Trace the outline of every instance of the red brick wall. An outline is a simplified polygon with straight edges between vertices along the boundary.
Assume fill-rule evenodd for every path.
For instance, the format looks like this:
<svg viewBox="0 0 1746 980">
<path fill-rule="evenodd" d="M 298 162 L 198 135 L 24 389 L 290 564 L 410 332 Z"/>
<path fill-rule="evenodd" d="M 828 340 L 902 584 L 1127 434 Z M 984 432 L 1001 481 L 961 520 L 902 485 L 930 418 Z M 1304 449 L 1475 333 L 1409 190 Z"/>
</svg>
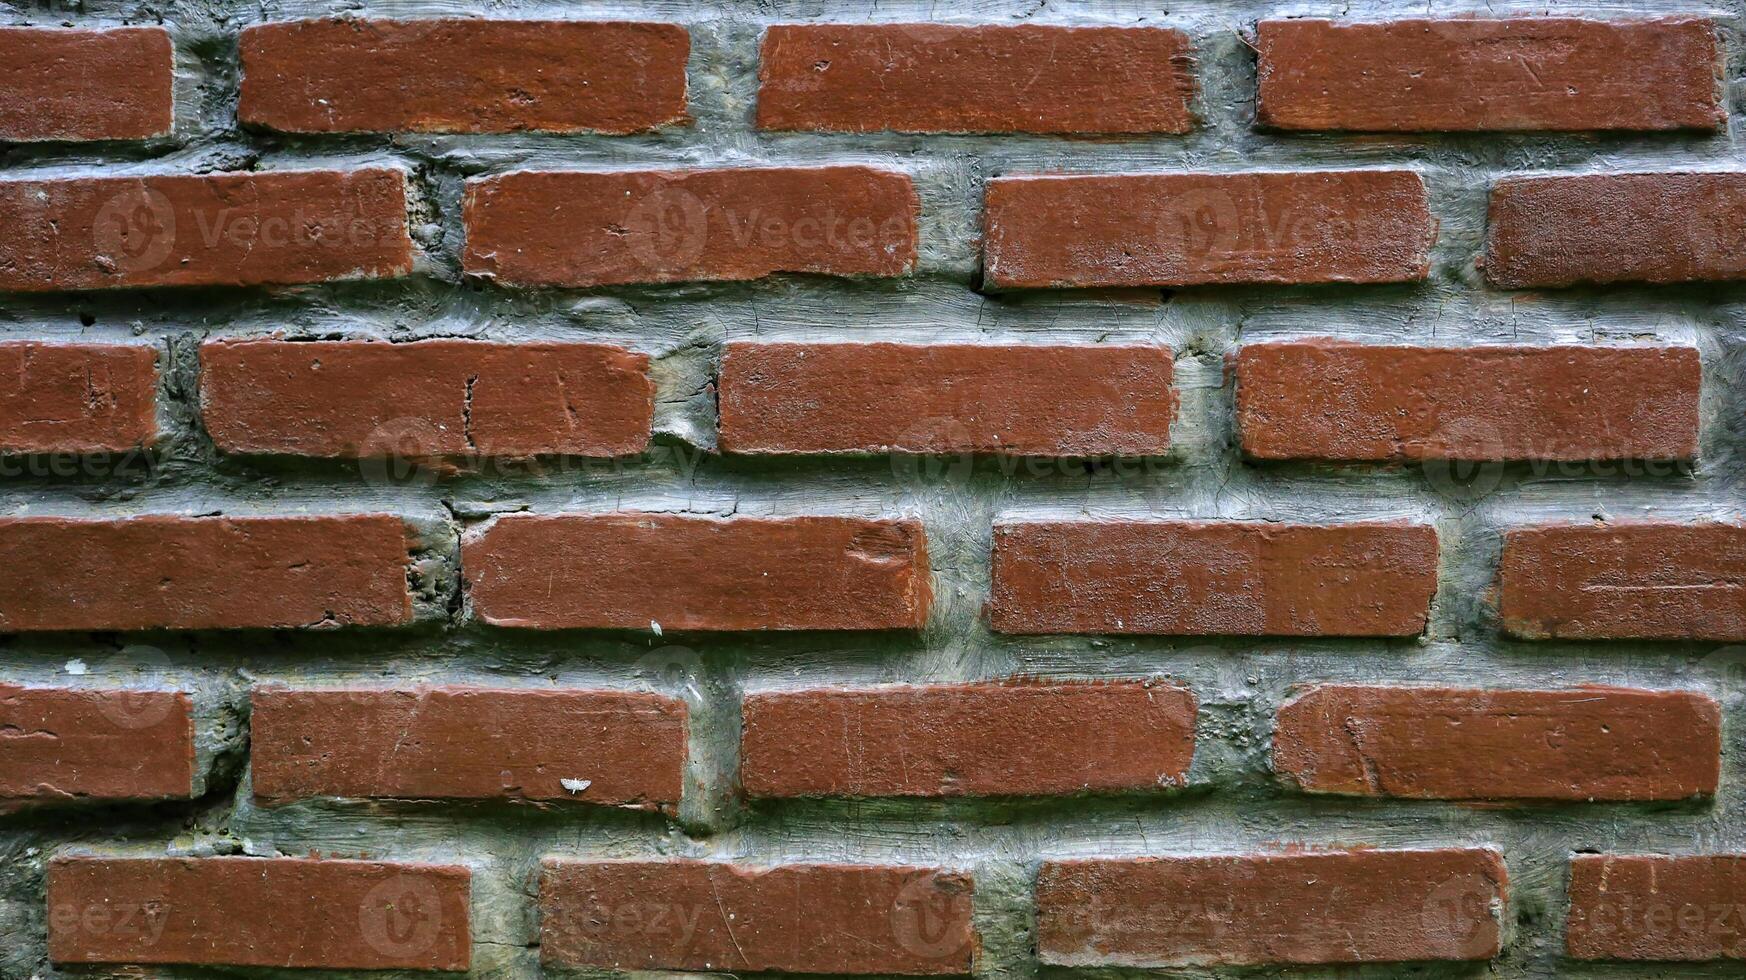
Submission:
<svg viewBox="0 0 1746 980">
<path fill-rule="evenodd" d="M 448 971 L 503 978 L 576 970 L 1038 978 L 1115 968 L 1239 971 L 1407 963 L 1514 978 L 1603 969 L 1634 978 L 1746 958 L 1746 817 L 1735 726 L 1746 675 L 1746 201 L 1733 89 L 1746 64 L 1746 6 L 1634 0 L 1533 15 L 1411 16 L 1383 5 L 909 4 L 621 3 L 606 12 L 519 3 L 367 3 L 342 20 L 178 0 L 4 14 L 0 59 L 0 937 L 0 980 L 81 976 L 91 967 Z"/>
</svg>

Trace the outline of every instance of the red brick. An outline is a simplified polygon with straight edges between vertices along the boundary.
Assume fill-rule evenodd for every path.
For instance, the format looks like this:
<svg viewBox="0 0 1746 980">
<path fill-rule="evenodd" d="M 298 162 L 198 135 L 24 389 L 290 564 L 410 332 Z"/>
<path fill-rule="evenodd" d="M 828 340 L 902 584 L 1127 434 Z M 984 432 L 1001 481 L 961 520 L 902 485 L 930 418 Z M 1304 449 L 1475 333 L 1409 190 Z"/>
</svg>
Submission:
<svg viewBox="0 0 1746 980">
<path fill-rule="evenodd" d="M 19 141 L 139 140 L 169 134 L 173 125 L 174 54 L 169 33 L 161 28 L 122 28 L 102 30 L 73 30 L 54 28 L 0 27 L 0 140 Z"/>
<path fill-rule="evenodd" d="M 1452 459 L 1515 460 L 1686 459 L 1698 453 L 1701 364 L 1695 348 L 1515 347 L 1437 348 L 1369 345 L 1322 340 L 1244 346 L 1238 358 L 1238 414 L 1244 451 L 1253 458 L 1343 461 Z"/>
<path fill-rule="evenodd" d="M 1077 456 L 1162 454 L 1167 450 L 1175 401 L 1171 386 L 1173 361 L 1169 350 L 1163 347 L 733 343 L 724 358 L 718 385 L 722 451 L 731 453 L 958 452 Z"/>
<path fill-rule="evenodd" d="M 435 340 L 399 344 L 361 341 L 293 342 L 257 340 L 208 342 L 201 347 L 202 405 L 206 428 L 219 447 L 227 451 L 352 458 L 383 455 L 520 457 L 546 454 L 613 456 L 640 453 L 649 443 L 654 396 L 647 356 L 608 345 L 581 343 L 498 344 L 458 340 Z"/>
<path fill-rule="evenodd" d="M 792 865 L 763 869 L 700 861 L 598 862 L 547 860 L 540 890 L 541 952 L 545 965 L 566 968 L 854 974 L 969 975 L 977 941 L 971 923 L 972 883 L 968 875 L 928 868 L 846 865 Z"/>
<path fill-rule="evenodd" d="M 1498 954 L 1508 874 L 1499 854 L 1486 849 L 1445 849 L 1067 861 L 1044 863 L 1037 887 L 1037 948 L 1045 965 L 1158 967 L 1484 960 Z"/>
<path fill-rule="evenodd" d="M 1258 123 L 1281 129 L 1389 132 L 1418 131 L 1535 131 L 1715 129 L 1727 118 L 1719 99 L 1720 56 L 1714 23 L 1696 18 L 1609 21 L 1525 17 L 1521 18 L 1412 19 L 1381 23 L 1342 23 L 1324 20 L 1273 20 L 1258 24 Z"/>
<path fill-rule="evenodd" d="M 1571 858 L 1566 943 L 1568 955 L 1578 960 L 1642 960 L 1666 962 L 1746 959 L 1746 927 L 1738 897 L 1746 890 L 1746 855 L 1603 855 L 1575 855 Z"/>
<path fill-rule="evenodd" d="M 534 689 L 429 688 L 416 690 L 255 690 L 251 715 L 252 782 L 256 797 L 273 804 L 314 797 L 430 799 L 503 799 L 572 802 L 672 809 L 680 800 L 686 754 L 685 702 L 649 693 Z M 586 782 L 584 789 L 566 788 L 564 780 Z"/>
<path fill-rule="evenodd" d="M 522 286 L 587 287 L 619 284 L 747 280 L 782 272 L 842 276 L 891 277 L 908 272 L 916 258 L 919 199 L 907 175 L 865 167 L 842 167 L 608 172 L 520 172 L 468 181 L 464 204 L 467 240 L 462 262 L 467 273 Z"/>
<path fill-rule="evenodd" d="M 32 688 L 0 683 L 0 738 L 7 748 L 0 756 L 0 811 L 18 802 L 79 800 L 122 801 L 185 798 L 192 796 L 195 755 L 190 697 L 179 692 L 100 689 Z"/>
<path fill-rule="evenodd" d="M 1437 581 L 1438 543 L 1433 527 L 1400 523 L 1353 523 L 1327 526 L 1181 521 L 1013 522 L 995 526 L 991 620 L 995 632 L 1023 634 L 1091 633 L 1096 634 L 1340 636 L 1407 636 L 1422 633 Z"/>
<path fill-rule="evenodd" d="M 1746 526 L 1735 524 L 1675 524 L 1644 521 L 1604 525 L 1555 525 L 1506 531 L 1500 571 L 1501 613 L 1505 629 L 1513 635 L 1533 639 L 1640 639 L 1746 641 Z"/>
<path fill-rule="evenodd" d="M 1295 698 L 1281 708 L 1274 736 L 1274 768 L 1310 792 L 1427 799 L 1592 801 L 1682 800 L 1716 793 L 1720 763 L 1720 711 L 1713 699 L 1691 692 L 1582 687 L 1560 690 L 1493 690 L 1405 687 L 1320 686 Z"/>
<path fill-rule="evenodd" d="M 748 518 L 723 519 L 656 513 L 511 515 L 465 537 L 462 560 L 475 615 L 484 622 L 507 627 L 697 630 L 853 630 L 918 629 L 925 623 L 931 596 L 925 537 L 918 521 L 844 517 Z"/>
<path fill-rule="evenodd" d="M 346 19 L 264 24 L 243 30 L 240 46 L 243 73 L 239 117 L 243 123 L 289 132 L 378 132 L 387 131 L 497 133 L 521 131 L 635 133 L 686 120 L 687 31 L 677 24 L 596 21 L 513 21 L 473 19 L 369 20 Z"/>
<path fill-rule="evenodd" d="M 153 443 L 158 435 L 156 416 L 157 352 L 152 347 L 17 342 L 0 344 L 0 375 L 9 380 L 0 389 L 0 453 L 88 453 L 124 451 Z"/>
<path fill-rule="evenodd" d="M 467 970 L 471 951 L 469 912 L 470 873 L 466 867 L 345 860 L 226 858 L 69 858 L 50 864 L 47 888 L 50 959 L 61 964 L 183 964 L 287 968 Z"/>
<path fill-rule="evenodd" d="M 400 518 L 383 515 L 191 518 L 155 515 L 115 520 L 85 520 L 50 517 L 0 518 L 0 632 L 258 628 L 401 624 L 412 619 L 406 576 L 408 532 Z"/>
<path fill-rule="evenodd" d="M 1019 26 L 957 26 L 941 24 L 818 24 L 772 26 L 766 30 L 761 50 L 757 118 L 760 129 L 862 132 L 1185 133 L 1193 127 L 1194 73 L 1188 38 L 1180 31 L 1155 28 Z"/>
<path fill-rule="evenodd" d="M 1185 784 L 1195 745 L 1196 698 L 1184 688 L 1134 682 L 1101 684 L 998 684 L 772 692 L 748 696 L 744 706 L 741 770 L 745 792 L 752 797 L 1020 796 L 1155 789 Z"/>
<path fill-rule="evenodd" d="M 173 286 L 258 286 L 400 276 L 412 270 L 412 246 L 407 232 L 404 177 L 397 169 L 370 169 L 348 172 L 315 170 L 220 174 L 0 181 L 0 289 L 27 292 Z"/>
<path fill-rule="evenodd" d="M 985 283 L 999 288 L 1181 286 L 1214 284 L 1365 283 L 1417 281 L 1426 278 L 1435 231 L 1422 178 L 1407 171 L 1343 171 L 1217 174 L 1189 173 L 1006 177 L 988 182 L 984 219 Z"/>
<path fill-rule="evenodd" d="M 1489 282 L 1501 288 L 1551 287 L 1622 282 L 1670 283 L 1746 279 L 1746 172 L 1597 174 L 1536 178 L 1510 178 L 1498 181 L 1491 195 L 1483 269 Z"/>
</svg>

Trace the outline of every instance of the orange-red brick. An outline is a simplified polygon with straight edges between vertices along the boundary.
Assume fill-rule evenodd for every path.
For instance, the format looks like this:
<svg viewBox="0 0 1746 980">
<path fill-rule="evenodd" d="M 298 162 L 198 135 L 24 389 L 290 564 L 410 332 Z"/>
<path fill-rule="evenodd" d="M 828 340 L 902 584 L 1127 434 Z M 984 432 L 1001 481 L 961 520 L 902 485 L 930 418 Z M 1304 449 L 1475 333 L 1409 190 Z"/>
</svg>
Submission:
<svg viewBox="0 0 1746 980">
<path fill-rule="evenodd" d="M 648 446 L 654 398 L 647 356 L 609 345 L 581 343 L 500 344 L 458 340 L 434 340 L 396 344 L 364 341 L 292 342 L 258 341 L 212 341 L 201 346 L 203 418 L 208 432 L 220 448 L 233 452 L 335 457 L 524 456 L 545 455 L 612 456 L 638 453 Z"/>
<path fill-rule="evenodd" d="M 1125 682 L 1104 684 L 1002 684 L 795 690 L 750 695 L 744 704 L 741 768 L 743 786 L 752 797 L 895 797 L 1056 795 L 1086 792 L 1143 791 L 1185 785 L 1195 746 L 1196 699 L 1188 690 L 1163 684 Z"/>
</svg>

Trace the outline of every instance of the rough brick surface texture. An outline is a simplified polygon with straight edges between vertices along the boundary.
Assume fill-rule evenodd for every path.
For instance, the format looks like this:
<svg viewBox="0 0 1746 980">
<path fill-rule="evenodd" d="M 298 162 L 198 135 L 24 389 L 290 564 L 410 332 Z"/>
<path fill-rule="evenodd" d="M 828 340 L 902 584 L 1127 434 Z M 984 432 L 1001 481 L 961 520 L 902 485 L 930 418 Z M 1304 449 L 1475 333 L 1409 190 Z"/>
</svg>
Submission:
<svg viewBox="0 0 1746 980">
<path fill-rule="evenodd" d="M 403 520 L 388 516 L 190 518 L 156 515 L 115 521 L 26 518 L 0 519 L 0 628 L 7 631 L 80 630 L 207 629 L 399 624 L 411 620 L 412 606 L 407 585 L 408 533 Z"/>
<path fill-rule="evenodd" d="M 60 860 L 50 866 L 47 887 L 50 957 L 60 964 L 148 963 L 291 968 L 466 970 L 470 960 L 470 873 L 467 867 L 340 860 L 230 858 L 115 859 L 91 857 Z"/>
<path fill-rule="evenodd" d="M 168 134 L 173 126 L 174 58 L 170 33 L 158 27 L 135 27 L 100 30 L 0 27 L 0 122 L 0 139 L 11 141 L 60 141 L 139 140 Z"/>
<path fill-rule="evenodd" d="M 1371 170 L 1346 172 L 1195 174 L 1001 178 L 988 184 L 984 233 L 986 282 L 993 287 L 1158 286 L 1253 283 L 1405 282 L 1425 278 L 1435 229 L 1422 179 L 1412 172 Z"/>
<path fill-rule="evenodd" d="M 253 786 L 257 798 L 286 803 L 314 796 L 526 800 L 602 803 L 621 806 L 671 807 L 679 801 L 686 750 L 685 703 L 650 694 L 583 691 L 443 688 L 423 690 L 259 690 L 251 699 Z"/>
<path fill-rule="evenodd" d="M 1497 183 L 1491 197 L 1484 262 L 1485 277 L 1501 288 L 1553 287 L 1624 282 L 1668 283 L 1746 279 L 1746 173 L 1680 173 L 1601 174 L 1506 179 Z"/>
<path fill-rule="evenodd" d="M 995 528 L 991 617 L 994 630 L 1005 633 L 1115 633 L 1183 635 L 1402 636 L 1421 632 L 1437 579 L 1438 542 L 1433 528 L 1400 524 L 1353 524 L 1322 527 L 1200 522 L 1024 522 Z"/>
<path fill-rule="evenodd" d="M 157 435 L 157 351 L 144 346 L 21 343 L 0 343 L 0 375 L 8 380 L 0 390 L 0 451 L 12 453 L 88 453 L 127 450 L 152 443 Z"/>
<path fill-rule="evenodd" d="M 1306 459 L 1340 461 L 1451 459 L 1493 461 L 1517 460 L 1686 459 L 1698 452 L 1701 374 L 1699 352 L 1689 348 L 1494 347 L 1466 348 L 1386 347 L 1318 340 L 1245 346 L 1237 357 L 1238 421 L 1245 453 L 1262 460 Z"/>
<path fill-rule="evenodd" d="M 501 456 L 570 455 L 611 456 L 637 453 L 648 444 L 653 402 L 646 355 L 599 344 L 490 344 L 453 339 L 399 344 L 352 342 L 287 343 L 268 340 L 207 343 L 201 348 L 202 408 L 206 427 L 218 447 L 231 452 L 336 457 Z"/>
<path fill-rule="evenodd" d="M 1356 24 L 1314 19 L 1265 21 L 1257 29 L 1259 91 L 1256 118 L 1265 125 L 1292 130 L 1409 131 L 1711 129 L 1724 121 L 1718 89 L 1719 53 L 1715 24 L 1699 18 L 1612 22 L 1571 18 L 1451 18 Z"/>
<path fill-rule="evenodd" d="M 82 799 L 109 801 L 188 797 L 193 789 L 195 751 L 190 698 L 180 692 L 108 689 L 28 688 L 0 684 L 0 736 L 8 750 L 0 763 L 0 809 L 25 802 Z"/>
<path fill-rule="evenodd" d="M 973 885 L 967 875 L 940 869 L 890 866 L 804 865 L 752 868 L 712 862 L 670 860 L 651 862 L 548 861 L 540 885 L 542 959 L 550 966 L 646 970 L 923 975 L 968 975 L 975 944 L 971 915 Z"/>
<path fill-rule="evenodd" d="M 807 690 L 750 696 L 743 709 L 742 780 L 748 794 L 767 797 L 840 796 L 844 797 L 1050 795 L 1097 791 L 1143 791 L 1183 784 L 1193 755 L 1196 706 L 1193 695 L 1177 687 L 1130 683 L 1102 685 L 939 686 L 858 691 Z"/>
<path fill-rule="evenodd" d="M 289 132 L 357 132 L 390 131 L 495 133 L 521 131 L 632 133 L 686 120 L 685 66 L 690 40 L 682 26 L 658 23 L 458 20 L 431 19 L 403 21 L 310 21 L 262 25 L 243 32 L 240 54 L 243 74 L 239 115 L 243 122 Z"/>
<path fill-rule="evenodd" d="M 637 975 L 1115 980 L 1160 976 L 1667 980 L 1737 975 L 1746 951 L 1746 603 L 1746 0 L 1387 1 L 1383 0 L 611 0 L 49 0 L 0 6 L 0 980 L 154 977 L 531 980 Z"/>
<path fill-rule="evenodd" d="M 852 277 L 899 276 L 915 261 L 918 200 L 909 179 L 901 173 L 848 166 L 842 167 L 630 172 L 521 172 L 468 182 L 465 204 L 467 242 L 462 261 L 467 272 L 508 284 L 579 287 L 695 280 L 749 280 L 783 272 Z"/>
<path fill-rule="evenodd" d="M 1053 347 L 965 345 L 915 346 L 888 344 L 753 344 L 735 344 L 724 355 L 719 384 L 721 447 L 730 453 L 997 453 L 1046 456 L 1146 455 L 1166 452 L 1175 405 L 1171 387 L 1172 359 L 1167 349 L 1136 347 Z"/>
<path fill-rule="evenodd" d="M 1441 850 L 1069 861 L 1044 864 L 1037 883 L 1037 949 L 1045 962 L 1058 965 L 1163 967 L 1285 964 L 1318 964 L 1487 959 L 1499 950 L 1501 925 L 1498 908 L 1505 896 L 1507 873 L 1500 855 L 1487 849 Z"/>
<path fill-rule="evenodd" d="M 1274 736 L 1274 766 L 1283 776 L 1309 792 L 1436 799 L 1510 800 L 1675 800 L 1715 794 L 1722 750 L 1719 706 L 1707 696 L 1677 691 L 1642 691 L 1593 687 L 1548 691 L 1328 686 L 1302 694 L 1281 708 Z"/>
<path fill-rule="evenodd" d="M 1616 854 L 1581 854 L 1572 856 L 1569 872 L 1569 904 L 1565 943 L 1570 957 L 1580 960 L 1708 961 L 1746 959 L 1746 925 L 1740 921 L 1739 895 L 1746 886 L 1746 854 L 1680 856 Z"/>
<path fill-rule="evenodd" d="M 1628 522 L 1611 525 L 1564 525 L 1515 529 L 1505 533 L 1500 576 L 1501 612 L 1506 630 L 1523 638 L 1630 639 L 1686 639 L 1746 642 L 1746 525 Z"/>
<path fill-rule="evenodd" d="M 1195 87 L 1188 37 L 1180 31 L 1152 28 L 1011 26 L 978 27 L 920 24 L 778 25 L 767 30 L 761 48 L 757 123 L 763 129 L 862 132 L 1182 133 L 1191 129 L 1194 119 L 1190 103 Z"/>
<path fill-rule="evenodd" d="M 349 172 L 323 170 L 202 176 L 167 174 L 131 177 L 0 180 L 0 288 L 23 292 L 166 286 L 277 285 L 405 275 L 412 267 L 412 246 L 407 234 L 404 176 L 394 169 L 372 169 Z"/>
<path fill-rule="evenodd" d="M 744 518 L 719 520 L 659 514 L 509 516 L 469 538 L 463 546 L 475 615 L 489 624 L 512 627 L 659 630 L 835 630 L 914 629 L 924 625 L 930 602 L 923 528 L 912 522 L 816 517 L 777 520 Z"/>
</svg>

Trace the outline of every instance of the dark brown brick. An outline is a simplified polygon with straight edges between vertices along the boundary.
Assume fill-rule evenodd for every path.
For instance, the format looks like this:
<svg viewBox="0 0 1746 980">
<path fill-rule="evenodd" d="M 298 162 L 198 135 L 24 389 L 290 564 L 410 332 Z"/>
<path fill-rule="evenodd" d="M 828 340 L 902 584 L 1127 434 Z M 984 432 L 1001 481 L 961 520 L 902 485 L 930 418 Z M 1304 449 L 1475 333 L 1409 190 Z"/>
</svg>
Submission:
<svg viewBox="0 0 1746 980">
<path fill-rule="evenodd" d="M 180 692 L 147 690 L 43 688 L 0 684 L 0 741 L 6 748 L 0 755 L 0 811 L 24 802 L 119 801 L 189 798 L 193 792 L 195 754 L 191 698 Z"/>
<path fill-rule="evenodd" d="M 1310 792 L 1431 799 L 1491 800 L 1624 801 L 1680 800 L 1715 794 L 1720 773 L 1720 708 L 1711 698 L 1690 692 L 1581 687 L 1558 690 L 1494 690 L 1415 687 L 1320 686 L 1298 696 L 1281 708 L 1274 736 L 1274 768 Z"/>
<path fill-rule="evenodd" d="M 1605 525 L 1587 524 L 1555 525 L 1506 531 L 1500 570 L 1501 613 L 1505 629 L 1517 636 L 1534 639 L 1637 639 L 1746 641 L 1746 527 L 1735 524 L 1677 524 L 1642 521 Z"/>
<path fill-rule="evenodd" d="M 56 860 L 49 868 L 47 890 L 50 959 L 60 964 L 182 964 L 286 968 L 467 970 L 471 951 L 469 916 L 470 873 L 466 867 L 345 860 L 222 858 L 73 858 Z"/>
<path fill-rule="evenodd" d="M 467 240 L 462 263 L 469 274 L 519 286 L 591 287 L 617 284 L 749 280 L 784 272 L 847 277 L 892 277 L 908 272 L 916 259 L 919 200 L 907 175 L 854 165 L 835 167 L 609 172 L 520 172 L 468 181 L 464 204 Z"/>
<path fill-rule="evenodd" d="M 959 452 L 1046 456 L 1146 455 L 1167 452 L 1175 400 L 1171 385 L 1173 361 L 1168 349 L 1157 347 L 742 343 L 729 344 L 719 380 L 720 444 L 725 453 Z"/>
<path fill-rule="evenodd" d="M 676 24 L 599 21 L 517 21 L 470 18 L 401 20 L 316 20 L 258 25 L 244 30 L 239 48 L 243 71 L 239 116 L 243 123 L 289 132 L 378 132 L 385 131 L 499 133 L 518 131 L 632 133 L 686 121 L 687 30 Z"/>
<path fill-rule="evenodd" d="M 545 454 L 608 456 L 636 454 L 648 446 L 654 398 L 647 356 L 608 345 L 580 343 L 497 344 L 459 340 L 435 340 L 397 344 L 360 341 L 300 342 L 258 341 L 212 341 L 201 346 L 203 416 L 207 430 L 219 447 L 230 452 L 339 457 L 531 456 Z"/>
<path fill-rule="evenodd" d="M 1727 118 L 1719 98 L 1720 57 L 1715 25 L 1707 19 L 1603 20 L 1546 17 L 1466 18 L 1350 23 L 1311 19 L 1262 21 L 1257 28 L 1259 88 L 1257 122 L 1281 129 L 1389 132 L 1422 131 L 1534 131 L 1716 129 Z"/>
<path fill-rule="evenodd" d="M 654 513 L 507 516 L 463 539 L 463 560 L 475 616 L 492 625 L 546 629 L 577 628 L 696 630 L 857 630 L 918 629 L 925 623 L 932 596 L 923 530 L 917 521 L 827 517 L 721 519 Z"/>
<path fill-rule="evenodd" d="M 1491 196 L 1483 267 L 1488 281 L 1501 288 L 1556 287 L 1624 282 L 1666 283 L 1746 279 L 1746 172 L 1601 174 L 1503 179 L 1496 183 Z"/>
<path fill-rule="evenodd" d="M 401 518 L 383 515 L 195 518 L 157 515 L 114 520 L 83 520 L 49 517 L 0 519 L 0 632 L 319 627 L 401 624 L 411 620 L 411 602 L 407 587 L 408 533 Z"/>
<path fill-rule="evenodd" d="M 1061 966 L 1155 967 L 1341 964 L 1380 962 L 1485 960 L 1498 954 L 1508 874 L 1498 853 L 1484 848 L 1405 851 L 1361 850 L 1334 853 L 1088 860 L 1044 863 L 1037 886 L 1037 948 L 1043 963 Z"/>
<path fill-rule="evenodd" d="M 746 698 L 741 756 L 742 783 L 751 797 L 847 797 L 1045 795 L 1155 789 L 1185 784 L 1195 745 L 1196 699 L 1186 689 L 1159 684 L 1135 682 L 1100 684 L 999 684 L 771 692 Z"/>
<path fill-rule="evenodd" d="M 1702 365 L 1694 348 L 1508 347 L 1437 348 L 1369 345 L 1323 340 L 1245 345 L 1238 357 L 1238 416 L 1244 452 L 1257 459 L 1308 459 L 1338 461 L 1454 459 L 1469 460 L 1520 460 L 1685 459 L 1697 455 Z"/>
<path fill-rule="evenodd" d="M 0 389 L 0 453 L 82 453 L 121 452 L 153 443 L 159 432 L 156 418 L 157 350 L 143 346 L 67 344 L 17 342 L 0 344 L 0 375 L 8 380 Z"/>
<path fill-rule="evenodd" d="M 1426 278 L 1435 230 L 1423 181 L 1415 172 L 1362 170 L 1225 174 L 1192 173 L 1006 177 L 988 182 L 984 221 L 985 283 L 998 288 L 1184 286 L 1215 284 L 1364 283 L 1417 281 Z"/>
<path fill-rule="evenodd" d="M 762 869 L 699 861 L 587 862 L 547 860 L 540 889 L 541 953 L 544 964 L 564 968 L 853 974 L 968 975 L 977 941 L 971 923 L 972 882 L 967 875 L 927 868 L 847 865 L 792 865 Z"/>
<path fill-rule="evenodd" d="M 1184 133 L 1192 129 L 1195 84 L 1188 37 L 1180 31 L 1156 28 L 956 25 L 938 24 L 811 24 L 771 26 L 764 35 L 759 67 L 758 126 L 763 129 L 862 132 Z"/>
<path fill-rule="evenodd" d="M 1350 636 L 1407 636 L 1422 633 L 1437 580 L 1438 550 L 1436 531 L 1430 526 L 1389 523 L 1354 523 L 1326 526 L 1176 521 L 1011 522 L 995 526 L 991 620 L 995 632 L 1026 634 L 1088 633 L 1095 634 Z"/>
<path fill-rule="evenodd" d="M 255 690 L 251 718 L 252 779 L 255 796 L 273 804 L 313 797 L 432 799 L 501 799 L 574 802 L 672 810 L 680 800 L 686 754 L 685 702 L 649 693 L 534 689 L 429 688 L 414 690 Z"/>
<path fill-rule="evenodd" d="M 167 135 L 173 127 L 174 54 L 169 33 L 160 27 L 132 27 L 98 30 L 0 26 L 0 141 L 43 141 L 137 140 Z"/>
<path fill-rule="evenodd" d="M 313 170 L 0 181 L 0 290 L 28 292 L 174 286 L 262 286 L 401 276 L 412 270 L 412 245 L 407 233 L 404 176 L 397 169 L 370 169 L 348 172 Z"/>
</svg>

